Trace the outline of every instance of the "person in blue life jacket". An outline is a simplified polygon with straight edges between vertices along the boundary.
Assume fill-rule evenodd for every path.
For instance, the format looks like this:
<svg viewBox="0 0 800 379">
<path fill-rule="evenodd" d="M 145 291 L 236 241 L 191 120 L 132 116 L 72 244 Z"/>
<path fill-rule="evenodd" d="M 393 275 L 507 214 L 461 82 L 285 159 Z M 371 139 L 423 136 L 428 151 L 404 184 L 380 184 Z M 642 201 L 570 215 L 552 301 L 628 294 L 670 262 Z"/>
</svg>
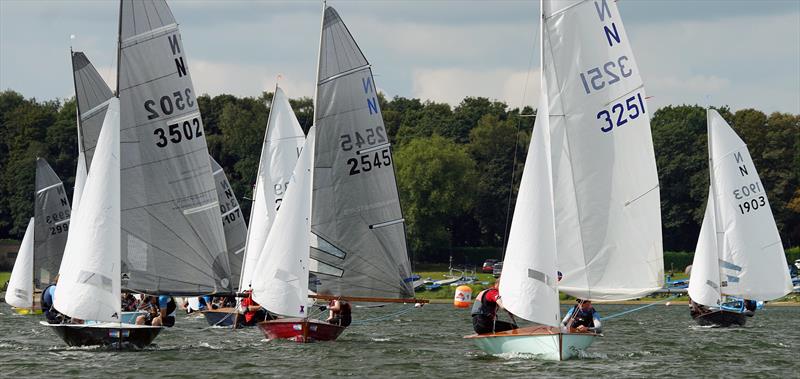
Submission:
<svg viewBox="0 0 800 379">
<path fill-rule="evenodd" d="M 473 324 L 473 328 L 476 333 L 481 334 L 501 332 L 518 328 L 514 316 L 510 312 L 506 311 L 513 322 L 497 321 L 497 310 L 504 309 L 499 290 L 499 284 L 500 280 L 498 279 L 493 286 L 480 292 L 476 297 L 471 312 Z"/>
<path fill-rule="evenodd" d="M 177 309 L 177 305 L 175 301 L 171 296 L 162 295 L 160 296 L 149 296 L 143 301 L 145 308 L 140 308 L 140 309 L 149 311 L 146 315 L 137 316 L 136 323 L 138 325 L 146 325 L 172 327 L 175 323 L 175 318 Z"/>
<path fill-rule="evenodd" d="M 586 332 L 602 333 L 602 327 L 601 318 L 599 314 L 593 307 L 590 300 L 582 300 L 578 299 L 578 304 L 570 309 L 562 321 L 562 325 L 566 327 L 572 332 L 577 332 L 581 333 Z"/>
<path fill-rule="evenodd" d="M 57 324 L 68 323 L 70 322 L 70 318 L 54 309 L 54 302 L 56 286 L 58 281 L 58 275 L 55 275 L 54 282 L 47 286 L 42 292 L 40 299 L 42 309 L 46 319 L 49 324 Z"/>
</svg>

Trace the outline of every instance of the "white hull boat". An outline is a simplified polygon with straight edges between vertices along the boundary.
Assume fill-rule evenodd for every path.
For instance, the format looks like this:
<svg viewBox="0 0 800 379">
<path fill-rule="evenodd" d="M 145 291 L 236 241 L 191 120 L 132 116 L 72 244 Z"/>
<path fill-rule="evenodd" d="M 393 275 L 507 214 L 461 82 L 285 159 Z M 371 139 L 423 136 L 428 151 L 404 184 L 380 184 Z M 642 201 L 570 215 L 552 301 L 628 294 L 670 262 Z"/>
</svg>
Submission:
<svg viewBox="0 0 800 379">
<path fill-rule="evenodd" d="M 558 327 L 534 326 L 502 332 L 467 336 L 465 338 L 473 341 L 477 347 L 486 352 L 492 354 L 517 353 L 537 355 L 535 356 L 540 359 L 558 361 L 570 359 L 589 347 L 599 335 L 594 333 L 564 333 Z"/>
</svg>

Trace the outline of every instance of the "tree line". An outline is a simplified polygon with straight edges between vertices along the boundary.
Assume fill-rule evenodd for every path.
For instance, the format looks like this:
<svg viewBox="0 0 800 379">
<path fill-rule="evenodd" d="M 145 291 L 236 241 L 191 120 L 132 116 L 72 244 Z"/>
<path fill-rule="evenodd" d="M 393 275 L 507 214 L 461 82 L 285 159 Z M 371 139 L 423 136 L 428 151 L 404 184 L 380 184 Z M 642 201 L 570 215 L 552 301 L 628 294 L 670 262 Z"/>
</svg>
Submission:
<svg viewBox="0 0 800 379">
<path fill-rule="evenodd" d="M 478 97 L 467 97 L 458 106 L 401 97 L 379 98 L 388 136 L 393 144 L 396 172 L 410 245 L 415 261 L 441 261 L 452 247 L 503 247 L 508 229 L 508 211 L 512 212 L 535 118 L 535 110 L 511 108 L 505 103 Z M 0 94 L 0 238 L 20 239 L 33 212 L 33 193 L 36 156 L 45 158 L 62 179 L 71 199 L 77 155 L 75 101 L 41 101 L 9 90 Z M 708 162 L 705 109 L 697 105 L 665 106 L 652 114 L 651 124 L 660 182 L 664 250 L 693 252 L 704 213 L 708 187 Z M 744 109 L 733 112 L 722 106 L 719 111 L 747 144 L 764 185 L 785 247 L 800 245 L 800 115 L 775 112 L 768 115 L 756 109 Z M 247 217 L 272 93 L 264 93 L 258 98 L 227 95 L 198 97 L 210 154 L 222 165 Z M 290 100 L 304 131 L 313 124 L 313 102 L 309 97 Z"/>
</svg>

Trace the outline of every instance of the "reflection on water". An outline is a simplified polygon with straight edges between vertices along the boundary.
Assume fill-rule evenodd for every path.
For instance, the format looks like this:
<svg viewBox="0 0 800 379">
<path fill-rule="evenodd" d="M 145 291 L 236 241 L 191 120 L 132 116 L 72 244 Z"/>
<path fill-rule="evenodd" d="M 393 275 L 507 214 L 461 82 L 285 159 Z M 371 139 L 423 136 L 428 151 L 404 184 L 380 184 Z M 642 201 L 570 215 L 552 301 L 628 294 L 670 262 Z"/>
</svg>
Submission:
<svg viewBox="0 0 800 379">
<path fill-rule="evenodd" d="M 429 305 L 384 321 L 350 327 L 335 343 L 298 344 L 281 341 L 266 341 L 258 329 L 237 330 L 209 328 L 202 317 L 179 315 L 177 326 L 160 333 L 153 346 L 140 351 L 118 351 L 106 348 L 67 348 L 56 335 L 37 324 L 41 316 L 20 316 L 12 313 L 6 304 L 0 304 L 0 371 L 3 377 L 15 377 L 55 374 L 92 377 L 102 376 L 135 377 L 170 374 L 187 376 L 260 374 L 277 376 L 320 375 L 452 377 L 478 374 L 484 378 L 492 375 L 529 377 L 535 376 L 571 376 L 591 374 L 591 376 L 720 376 L 723 370 L 736 376 L 790 377 L 796 373 L 800 348 L 800 307 L 769 307 L 750 319 L 744 328 L 700 328 L 692 322 L 685 305 L 655 306 L 605 322 L 605 335 L 577 359 L 564 362 L 545 362 L 520 354 L 493 356 L 485 354 L 460 337 L 471 333 L 469 310 L 455 309 L 448 305 Z M 389 305 L 379 308 L 355 308 L 354 319 L 373 319 L 399 312 L 405 305 Z M 613 314 L 634 306 L 596 305 L 601 314 Z"/>
</svg>

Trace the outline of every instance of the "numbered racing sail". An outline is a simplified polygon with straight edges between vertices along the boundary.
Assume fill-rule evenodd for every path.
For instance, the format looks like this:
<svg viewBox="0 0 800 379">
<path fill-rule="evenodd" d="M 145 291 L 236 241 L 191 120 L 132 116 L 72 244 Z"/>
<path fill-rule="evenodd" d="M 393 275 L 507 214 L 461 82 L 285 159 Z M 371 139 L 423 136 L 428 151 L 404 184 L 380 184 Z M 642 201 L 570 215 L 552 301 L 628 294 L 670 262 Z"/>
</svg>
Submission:
<svg viewBox="0 0 800 379">
<path fill-rule="evenodd" d="M 64 253 L 64 259 L 59 270 L 60 275 L 54 298 L 54 307 L 60 312 L 74 318 L 118 323 L 121 312 L 120 291 L 120 172 L 119 102 L 116 98 L 109 103 L 95 153 L 94 163 L 89 171 L 84 190 L 85 202 L 73 221 L 74 227 L 69 235 Z"/>
<path fill-rule="evenodd" d="M 263 249 L 253 271 L 259 274 L 252 276 L 253 298 L 271 312 L 290 317 L 307 317 L 309 281 L 309 235 L 312 193 L 313 163 L 315 140 L 315 127 L 311 127 L 305 145 L 297 162 L 283 201 L 283 209 L 277 214 Z"/>
<path fill-rule="evenodd" d="M 24 234 L 9 280 L 5 295 L 5 301 L 10 305 L 19 308 L 32 308 L 34 291 L 33 284 L 33 271 L 34 247 L 33 243 L 34 227 L 34 219 L 31 218 Z"/>
<path fill-rule="evenodd" d="M 696 271 L 693 264 L 689 293 L 694 301 L 711 306 L 718 305 L 719 295 L 729 295 L 754 300 L 768 301 L 784 296 L 792 291 L 791 279 L 786 268 L 785 255 L 782 244 L 767 197 L 766 191 L 760 179 L 746 145 L 720 115 L 711 108 L 707 113 L 711 186 L 709 201 L 694 261 L 710 268 Z"/>
<path fill-rule="evenodd" d="M 286 96 L 282 89 L 276 86 L 269 113 L 269 117 L 262 147 L 256 181 L 253 191 L 253 196 L 244 262 L 241 273 L 240 288 L 245 289 L 250 285 L 254 266 L 258 260 L 283 199 L 294 168 L 305 140 L 305 136 Z"/>
<path fill-rule="evenodd" d="M 176 295 L 193 295 L 232 291 L 231 276 L 217 194 L 200 114 L 187 60 L 176 21 L 164 0 L 122 0 L 120 8 L 120 43 L 118 77 L 118 93 L 121 113 L 122 199 L 122 235 L 123 287 L 149 293 L 168 293 Z"/>
<path fill-rule="evenodd" d="M 663 267 L 659 188 L 645 92 L 640 74 L 615 2 L 606 0 L 543 1 L 543 81 L 546 85 L 547 109 L 551 164 L 558 269 L 564 273 L 558 289 L 579 298 L 598 300 L 620 300 L 640 297 L 661 288 L 663 281 Z"/>
<path fill-rule="evenodd" d="M 225 236 L 226 244 L 231 272 L 231 281 L 235 286 L 234 291 L 239 291 L 239 273 L 242 267 L 246 239 L 248 232 L 238 201 L 223 169 L 213 157 L 209 157 L 211 161 L 216 188 L 219 199 L 220 209 Z"/>
<path fill-rule="evenodd" d="M 78 209 L 83 188 L 100 131 L 108 104 L 108 100 L 113 97 L 113 93 L 83 52 L 71 52 L 77 112 L 78 150 L 78 159 L 72 203 L 73 211 Z"/>
<path fill-rule="evenodd" d="M 35 203 L 34 219 L 35 223 L 34 236 L 34 261 L 33 276 L 34 284 L 37 289 L 42 289 L 54 280 L 61 262 L 70 224 L 71 211 L 69 202 L 63 184 L 51 167 L 43 158 L 36 158 Z"/>
<path fill-rule="evenodd" d="M 326 7 L 324 14 L 319 57 L 317 92 L 315 107 L 315 123 L 317 130 L 314 158 L 311 258 L 312 289 L 323 295 L 358 297 L 397 298 L 413 297 L 411 273 L 406 244 L 404 221 L 400 205 L 394 171 L 391 149 L 378 103 L 378 97 L 370 65 L 336 11 L 331 7 Z"/>
</svg>

